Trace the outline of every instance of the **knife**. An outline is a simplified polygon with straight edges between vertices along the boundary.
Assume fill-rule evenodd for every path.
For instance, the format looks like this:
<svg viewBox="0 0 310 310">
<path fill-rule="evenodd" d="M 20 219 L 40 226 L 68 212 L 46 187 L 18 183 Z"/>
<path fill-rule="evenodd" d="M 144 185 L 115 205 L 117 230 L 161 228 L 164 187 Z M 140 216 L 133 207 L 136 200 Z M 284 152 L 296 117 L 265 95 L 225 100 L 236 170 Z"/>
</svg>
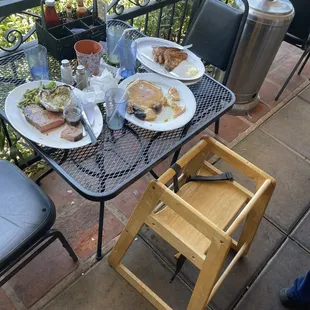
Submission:
<svg viewBox="0 0 310 310">
<path fill-rule="evenodd" d="M 156 64 L 158 64 L 158 65 L 162 70 L 164 72 L 167 74 L 170 74 L 178 78 L 180 78 L 180 76 L 173 72 L 167 70 L 163 67 L 161 66 L 150 57 L 145 54 L 140 52 L 139 55 L 140 55 Z"/>
<path fill-rule="evenodd" d="M 92 129 L 86 114 L 84 110 L 82 110 L 81 115 L 81 121 L 85 129 L 89 135 L 92 143 L 94 146 L 97 142 L 97 139 Z"/>
</svg>

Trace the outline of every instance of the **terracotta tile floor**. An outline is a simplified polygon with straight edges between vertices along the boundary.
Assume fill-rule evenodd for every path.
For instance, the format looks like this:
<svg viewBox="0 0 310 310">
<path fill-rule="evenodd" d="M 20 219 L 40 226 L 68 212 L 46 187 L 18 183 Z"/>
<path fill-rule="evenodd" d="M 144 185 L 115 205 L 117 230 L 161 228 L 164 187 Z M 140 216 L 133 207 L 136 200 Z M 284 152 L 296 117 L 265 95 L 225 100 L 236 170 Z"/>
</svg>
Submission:
<svg viewBox="0 0 310 310">
<path fill-rule="evenodd" d="M 98 203 L 86 201 L 54 173 L 52 173 L 42 181 L 42 188 L 48 193 L 55 203 L 57 208 L 57 218 L 55 226 L 63 232 L 80 258 L 79 264 L 74 264 L 61 245 L 56 242 L 45 250 L 33 261 L 0 290 L 0 310 L 39 308 L 53 297 L 53 293 L 46 294 L 53 288 L 53 292 L 59 293 L 63 288 L 69 285 L 73 280 L 66 281 L 72 274 L 77 273 L 76 277 L 80 276 L 81 268 L 88 268 L 95 263 L 94 255 L 96 250 L 97 235 Z M 222 142 L 231 146 L 241 137 L 245 136 L 267 113 L 271 114 L 274 109 L 297 88 L 308 80 L 310 73 L 310 61 L 301 76 L 295 75 L 278 102 L 274 100 L 277 93 L 296 62 L 300 53 L 298 49 L 287 44 L 283 43 L 279 51 L 260 92 L 261 102 L 254 110 L 244 116 L 225 115 L 221 121 L 220 133 L 217 138 Z M 110 246 L 110 242 L 119 234 L 148 183 L 151 176 L 147 175 L 139 180 L 108 204 L 105 212 L 104 235 L 103 245 Z M 172 158 L 168 158 L 154 170 L 159 174 L 166 170 Z M 182 148 L 182 153 L 185 152 L 199 140 L 200 135 Z M 203 133 L 212 134 L 214 127 L 213 125 Z M 58 286 L 62 288 L 57 291 Z"/>
</svg>

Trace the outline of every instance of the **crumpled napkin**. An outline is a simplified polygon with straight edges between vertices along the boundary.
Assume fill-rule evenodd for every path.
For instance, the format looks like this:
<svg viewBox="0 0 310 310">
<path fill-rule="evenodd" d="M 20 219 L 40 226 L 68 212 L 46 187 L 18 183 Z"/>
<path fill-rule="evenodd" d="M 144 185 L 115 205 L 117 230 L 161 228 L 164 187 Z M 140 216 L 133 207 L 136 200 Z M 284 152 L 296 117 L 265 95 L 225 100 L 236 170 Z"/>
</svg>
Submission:
<svg viewBox="0 0 310 310">
<path fill-rule="evenodd" d="M 105 94 L 108 89 L 113 88 L 118 88 L 118 79 L 114 78 L 113 74 L 109 70 L 105 68 L 100 76 L 93 76 L 89 78 L 90 86 L 84 89 L 80 95 L 79 98 L 88 119 L 91 125 L 93 125 L 95 120 L 96 115 L 95 106 L 96 104 L 104 102 L 105 98 Z"/>
<path fill-rule="evenodd" d="M 94 76 L 90 77 L 89 81 L 90 83 L 90 87 L 89 87 L 84 90 L 83 89 L 84 96 L 83 100 L 86 104 L 86 102 L 91 102 L 96 104 L 104 101 L 106 91 L 109 89 L 118 87 L 118 80 L 114 78 L 112 73 L 106 69 L 105 68 L 100 76 Z"/>
</svg>

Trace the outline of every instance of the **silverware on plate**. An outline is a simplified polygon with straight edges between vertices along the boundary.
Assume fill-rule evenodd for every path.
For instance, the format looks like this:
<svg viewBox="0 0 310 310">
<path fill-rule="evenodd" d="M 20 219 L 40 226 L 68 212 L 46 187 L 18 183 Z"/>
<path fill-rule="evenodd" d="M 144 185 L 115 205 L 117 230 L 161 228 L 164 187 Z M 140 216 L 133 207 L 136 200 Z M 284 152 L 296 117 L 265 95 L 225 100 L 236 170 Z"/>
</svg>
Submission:
<svg viewBox="0 0 310 310">
<path fill-rule="evenodd" d="M 163 67 L 156 62 L 150 57 L 146 55 L 145 54 L 140 52 L 139 55 L 140 55 L 149 60 L 158 65 L 158 67 L 162 69 L 162 71 L 166 73 L 167 74 L 171 74 L 171 75 L 176 77 L 179 78 L 180 78 L 180 76 L 173 72 L 170 72 L 168 71 Z"/>
<path fill-rule="evenodd" d="M 92 129 L 86 114 L 82 107 L 81 118 L 81 120 L 82 124 L 89 135 L 92 143 L 94 146 L 97 142 L 97 139 Z"/>
</svg>

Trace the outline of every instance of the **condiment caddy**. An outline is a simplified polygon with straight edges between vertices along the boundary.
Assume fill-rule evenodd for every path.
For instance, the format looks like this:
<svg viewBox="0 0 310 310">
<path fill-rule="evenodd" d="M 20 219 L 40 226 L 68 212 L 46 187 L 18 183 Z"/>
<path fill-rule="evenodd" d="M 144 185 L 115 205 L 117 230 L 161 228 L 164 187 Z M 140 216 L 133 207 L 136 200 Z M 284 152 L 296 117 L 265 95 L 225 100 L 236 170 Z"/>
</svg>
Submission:
<svg viewBox="0 0 310 310">
<path fill-rule="evenodd" d="M 73 8 L 71 2 L 68 2 L 64 9 L 64 11 L 57 14 L 55 7 L 55 0 L 41 0 L 41 10 L 42 18 L 36 21 L 36 30 L 39 43 L 45 46 L 50 54 L 58 60 L 67 59 L 72 59 L 76 58 L 74 47 L 74 45 L 78 40 L 91 39 L 95 41 L 106 41 L 106 16 L 100 15 L 101 18 L 98 17 L 98 12 L 106 11 L 106 4 L 104 1 L 100 1 L 100 5 L 104 5 L 104 8 L 99 8 L 98 5 L 97 0 L 93 0 L 93 12 L 88 11 L 85 7 L 82 0 L 76 1 L 77 5 L 76 12 Z"/>
</svg>

